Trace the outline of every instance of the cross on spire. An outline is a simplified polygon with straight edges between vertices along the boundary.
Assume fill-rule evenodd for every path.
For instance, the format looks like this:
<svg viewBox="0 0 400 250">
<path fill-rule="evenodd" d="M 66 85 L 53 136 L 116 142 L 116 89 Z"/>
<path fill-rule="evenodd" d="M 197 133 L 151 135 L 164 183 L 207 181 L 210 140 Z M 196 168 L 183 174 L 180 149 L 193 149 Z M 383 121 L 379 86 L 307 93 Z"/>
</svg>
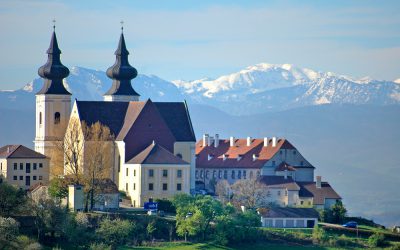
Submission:
<svg viewBox="0 0 400 250">
<path fill-rule="evenodd" d="M 52 20 L 53 24 L 53 31 L 55 31 L 55 30 L 56 24 L 55 26 L 56 22 L 56 19 L 54 19 Z"/>
<path fill-rule="evenodd" d="M 121 32 L 123 32 L 123 27 L 124 21 L 122 20 L 120 21 L 121 27 Z"/>
</svg>

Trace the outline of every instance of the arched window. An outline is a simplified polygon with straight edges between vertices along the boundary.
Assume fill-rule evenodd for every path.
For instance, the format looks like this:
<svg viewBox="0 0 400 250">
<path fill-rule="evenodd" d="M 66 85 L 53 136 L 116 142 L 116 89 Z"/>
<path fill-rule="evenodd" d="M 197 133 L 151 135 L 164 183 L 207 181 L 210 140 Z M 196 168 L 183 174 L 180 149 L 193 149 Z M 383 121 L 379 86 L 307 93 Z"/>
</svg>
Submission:
<svg viewBox="0 0 400 250">
<path fill-rule="evenodd" d="M 39 124 L 42 125 L 42 112 L 40 112 L 39 115 Z"/>
<path fill-rule="evenodd" d="M 176 156 L 182 159 L 182 154 L 178 153 Z"/>
<path fill-rule="evenodd" d="M 241 171 L 239 169 L 238 174 L 238 179 L 241 179 Z"/>
<path fill-rule="evenodd" d="M 60 122 L 60 113 L 58 112 L 57 111 L 54 115 L 54 124 L 59 124 Z"/>
<path fill-rule="evenodd" d="M 243 179 L 246 179 L 246 170 L 243 170 Z"/>
<path fill-rule="evenodd" d="M 232 170 L 231 177 L 233 179 L 235 179 L 235 172 L 236 171 Z"/>
<path fill-rule="evenodd" d="M 227 179 L 227 170 L 224 170 L 224 179 Z"/>
</svg>

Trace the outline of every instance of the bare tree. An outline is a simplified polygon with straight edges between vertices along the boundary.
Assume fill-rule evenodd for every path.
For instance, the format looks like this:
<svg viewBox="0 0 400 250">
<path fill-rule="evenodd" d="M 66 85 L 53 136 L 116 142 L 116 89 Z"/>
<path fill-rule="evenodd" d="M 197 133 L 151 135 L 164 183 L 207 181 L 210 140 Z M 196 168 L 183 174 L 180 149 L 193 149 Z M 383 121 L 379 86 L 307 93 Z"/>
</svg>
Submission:
<svg viewBox="0 0 400 250">
<path fill-rule="evenodd" d="M 231 187 L 227 180 L 222 180 L 217 182 L 215 190 L 216 190 L 216 194 L 217 194 L 220 200 L 223 204 L 230 202 L 230 200 L 232 193 Z"/>
<path fill-rule="evenodd" d="M 114 145 L 112 141 L 113 137 L 108 127 L 103 125 L 99 121 L 89 126 L 84 127 L 85 142 L 84 153 L 85 164 L 84 173 L 84 178 L 85 188 L 87 192 L 87 201 L 86 205 L 88 208 L 88 201 L 90 196 L 90 209 L 93 209 L 94 203 L 95 195 L 101 188 L 102 180 L 110 177 L 112 166 L 112 148 Z"/>
<path fill-rule="evenodd" d="M 233 197 L 233 202 L 236 207 L 245 206 L 246 208 L 253 209 L 265 206 L 270 206 L 270 201 L 269 203 L 267 195 L 268 193 L 268 189 L 266 185 L 254 179 L 247 179 L 245 180 L 241 180 L 236 182 L 232 185 Z"/>
</svg>

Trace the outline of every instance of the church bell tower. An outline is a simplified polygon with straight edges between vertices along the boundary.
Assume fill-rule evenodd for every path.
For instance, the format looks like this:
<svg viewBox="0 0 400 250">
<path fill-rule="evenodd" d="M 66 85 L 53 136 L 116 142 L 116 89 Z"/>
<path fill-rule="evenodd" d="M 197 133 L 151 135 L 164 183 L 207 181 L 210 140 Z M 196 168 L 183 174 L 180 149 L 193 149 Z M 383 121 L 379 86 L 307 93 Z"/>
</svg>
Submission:
<svg viewBox="0 0 400 250">
<path fill-rule="evenodd" d="M 138 101 L 140 95 L 132 88 L 131 81 L 133 79 L 138 75 L 137 70 L 129 64 L 128 57 L 129 53 L 126 47 L 124 35 L 122 31 L 120 38 L 117 50 L 115 51 L 116 59 L 114 65 L 107 69 L 106 73 L 108 77 L 113 80 L 111 88 L 104 94 L 104 101 L 121 101 L 125 102 L 134 101 Z"/>
<path fill-rule="evenodd" d="M 42 88 L 36 95 L 36 123 L 35 150 L 45 155 L 50 158 L 50 178 L 55 175 L 59 175 L 63 174 L 63 154 L 61 150 L 55 150 L 63 140 L 71 111 L 71 95 L 63 84 L 63 79 L 69 75 L 69 69 L 62 64 L 60 60 L 61 51 L 58 46 L 56 34 L 54 29 L 51 39 L 50 46 L 47 51 L 48 59 L 46 63 L 38 69 L 38 75 L 44 79 L 44 83 Z"/>
</svg>

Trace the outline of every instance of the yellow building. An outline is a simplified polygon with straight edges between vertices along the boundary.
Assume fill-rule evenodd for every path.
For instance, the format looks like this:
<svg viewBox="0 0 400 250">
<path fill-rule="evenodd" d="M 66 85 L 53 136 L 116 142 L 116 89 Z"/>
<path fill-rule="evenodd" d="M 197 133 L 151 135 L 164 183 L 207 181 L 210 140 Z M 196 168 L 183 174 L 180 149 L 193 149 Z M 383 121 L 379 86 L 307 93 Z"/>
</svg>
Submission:
<svg viewBox="0 0 400 250">
<path fill-rule="evenodd" d="M 26 147 L 22 145 L 7 145 L 0 148 L 0 183 L 4 181 L 10 184 L 18 187 L 25 190 L 39 183 L 47 183 L 49 179 L 49 160 L 46 156 Z"/>
</svg>

